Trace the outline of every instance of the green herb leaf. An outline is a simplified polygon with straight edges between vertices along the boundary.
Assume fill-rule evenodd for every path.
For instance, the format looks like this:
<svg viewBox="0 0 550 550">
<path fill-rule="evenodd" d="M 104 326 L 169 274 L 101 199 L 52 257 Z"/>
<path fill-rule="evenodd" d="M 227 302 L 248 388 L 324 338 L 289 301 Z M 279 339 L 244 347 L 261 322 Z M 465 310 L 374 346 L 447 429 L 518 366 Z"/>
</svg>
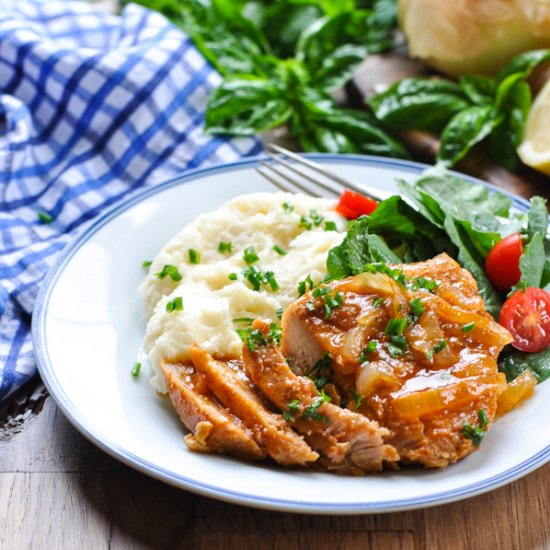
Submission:
<svg viewBox="0 0 550 550">
<path fill-rule="evenodd" d="M 193 249 L 189 249 L 188 251 L 189 261 L 192 264 L 199 264 L 200 262 L 200 253 Z"/>
<path fill-rule="evenodd" d="M 256 252 L 254 247 L 248 247 L 244 249 L 243 254 L 243 261 L 247 264 L 249 265 L 259 261 L 259 257 Z"/>
<path fill-rule="evenodd" d="M 142 267 L 145 269 L 151 266 L 152 265 L 152 261 L 148 260 L 146 260 L 142 262 Z"/>
<path fill-rule="evenodd" d="M 286 251 L 282 249 L 279 245 L 274 245 L 272 248 L 276 253 L 282 256 L 286 255 L 287 253 Z"/>
<path fill-rule="evenodd" d="M 541 234 L 537 232 L 525 247 L 519 261 L 519 265 L 521 273 L 521 277 L 518 285 L 526 287 L 540 287 L 545 266 L 546 258 L 543 241 Z"/>
<path fill-rule="evenodd" d="M 536 196 L 530 199 L 531 205 L 528 214 L 527 234 L 531 240 L 538 232 L 545 240 L 548 226 L 548 212 L 546 204 L 546 199 Z"/>
<path fill-rule="evenodd" d="M 183 309 L 183 304 L 182 297 L 177 297 L 172 300 L 167 302 L 165 307 L 166 311 L 166 312 L 171 313 L 175 311 L 182 311 Z"/>
<path fill-rule="evenodd" d="M 221 241 L 218 246 L 218 251 L 221 253 L 231 253 L 232 251 L 232 243 L 230 242 L 225 242 Z"/>
<path fill-rule="evenodd" d="M 177 268 L 177 267 L 169 264 L 165 264 L 160 272 L 154 275 L 160 279 L 164 279 L 167 275 L 174 281 L 181 281 L 182 277 Z"/>
</svg>

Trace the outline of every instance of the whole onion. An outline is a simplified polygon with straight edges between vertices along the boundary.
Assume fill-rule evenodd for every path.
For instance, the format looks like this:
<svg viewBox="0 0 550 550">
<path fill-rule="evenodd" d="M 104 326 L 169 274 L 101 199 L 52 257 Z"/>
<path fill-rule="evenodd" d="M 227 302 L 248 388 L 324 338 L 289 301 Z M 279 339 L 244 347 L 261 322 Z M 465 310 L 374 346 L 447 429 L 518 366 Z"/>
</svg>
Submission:
<svg viewBox="0 0 550 550">
<path fill-rule="evenodd" d="M 514 55 L 528 50 L 550 47 L 550 0 L 399 0 L 399 14 L 400 24 L 407 40 L 411 56 L 419 58 L 428 65 L 447 74 L 458 76 L 464 74 L 496 74 Z"/>
</svg>

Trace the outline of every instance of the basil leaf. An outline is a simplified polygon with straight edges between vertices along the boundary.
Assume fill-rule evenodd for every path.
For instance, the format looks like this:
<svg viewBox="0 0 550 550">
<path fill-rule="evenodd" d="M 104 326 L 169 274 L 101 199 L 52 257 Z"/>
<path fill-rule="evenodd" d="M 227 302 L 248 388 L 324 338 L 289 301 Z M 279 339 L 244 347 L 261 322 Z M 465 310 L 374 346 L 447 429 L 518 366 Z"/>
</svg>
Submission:
<svg viewBox="0 0 550 550">
<path fill-rule="evenodd" d="M 542 49 L 526 52 L 514 57 L 501 71 L 495 80 L 500 83 L 514 73 L 519 73 L 522 79 L 526 78 L 530 75 L 534 68 L 542 62 L 546 60 L 550 59 L 550 49 Z"/>
<path fill-rule="evenodd" d="M 493 103 L 496 91 L 495 79 L 488 77 L 475 75 L 473 76 L 461 76 L 459 83 L 460 88 L 473 104 L 482 106 L 485 105 L 489 105 Z"/>
<path fill-rule="evenodd" d="M 546 260 L 545 250 L 541 233 L 536 233 L 531 240 L 525 247 L 519 261 L 519 265 L 521 273 L 521 277 L 518 285 L 521 287 L 540 287 Z"/>
<path fill-rule="evenodd" d="M 505 373 L 507 381 L 510 382 L 516 378 L 526 370 L 530 370 L 536 378 L 538 383 L 542 382 L 550 377 L 550 348 L 536 353 L 526 353 L 516 350 L 510 346 L 507 346 L 500 355 L 498 363 L 499 371 Z"/>
<path fill-rule="evenodd" d="M 443 129 L 453 116 L 469 107 L 470 103 L 457 84 L 441 79 L 435 78 L 412 77 L 404 79 L 392 85 L 385 91 L 371 98 L 368 103 L 379 120 L 391 128 L 402 129 L 414 129 L 437 132 Z"/>
<path fill-rule="evenodd" d="M 538 232 L 545 240 L 548 227 L 548 217 L 547 202 L 544 198 L 537 196 L 530 198 L 531 205 L 527 215 L 528 219 L 527 228 L 527 232 L 529 239 L 533 239 Z"/>
<path fill-rule="evenodd" d="M 280 89 L 269 81 L 260 79 L 230 79 L 223 82 L 212 94 L 209 100 L 206 115 L 206 130 L 212 133 L 217 133 L 239 135 L 250 135 L 280 125 L 288 119 L 291 113 L 289 105 Z"/>
<path fill-rule="evenodd" d="M 304 63 L 310 73 L 312 85 L 322 90 L 331 90 L 343 85 L 351 76 L 354 70 L 364 59 L 371 48 L 377 49 L 380 42 L 388 38 L 388 30 L 371 23 L 372 16 L 371 12 L 360 10 L 341 13 L 333 17 L 324 17 L 312 24 L 301 36 L 296 48 L 296 58 Z"/>
<path fill-rule="evenodd" d="M 446 127 L 441 137 L 441 142 L 440 149 L 437 155 L 437 159 L 447 165 L 452 166 L 461 159 L 470 151 L 473 146 L 481 141 L 490 134 L 493 129 L 501 122 L 501 117 L 497 116 L 497 112 L 493 106 L 474 106 L 463 111 L 454 116 Z"/>
<path fill-rule="evenodd" d="M 358 153 L 404 158 L 409 156 L 405 148 L 382 129 L 373 117 L 366 112 L 347 109 L 330 108 L 319 112 L 319 106 L 309 108 L 305 108 L 297 117 L 292 118 L 293 132 L 298 136 L 303 147 L 308 151 Z"/>
</svg>

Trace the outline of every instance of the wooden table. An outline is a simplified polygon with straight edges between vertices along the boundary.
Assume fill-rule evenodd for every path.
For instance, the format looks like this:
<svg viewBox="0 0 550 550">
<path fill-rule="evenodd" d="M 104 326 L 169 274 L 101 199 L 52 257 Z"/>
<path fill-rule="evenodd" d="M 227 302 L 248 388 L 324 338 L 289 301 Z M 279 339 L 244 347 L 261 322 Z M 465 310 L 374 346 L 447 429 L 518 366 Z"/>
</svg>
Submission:
<svg viewBox="0 0 550 550">
<path fill-rule="evenodd" d="M 43 549 L 161 548 L 262 550 L 273 549 L 290 550 L 295 548 L 321 550 L 368 549 L 475 549 L 504 548 L 525 549 L 550 547 L 550 464 L 507 486 L 478 497 L 447 505 L 402 513 L 356 516 L 313 516 L 257 510 L 215 501 L 173 488 L 139 473 L 112 459 L 90 443 L 70 425 L 37 378 L 0 406 L 0 550 Z M 550 180 L 527 170 L 515 176 L 489 164 L 483 154 L 473 157 L 462 169 L 527 197 L 537 193 L 550 198 Z M 408 135 L 417 159 L 431 160 L 435 144 L 430 136 Z M 384 73 L 384 67 L 365 66 L 358 74 L 356 89 L 364 96 L 372 84 L 369 75 Z M 368 63 L 384 63 L 373 56 Z M 407 66 L 399 77 L 411 72 Z"/>
</svg>

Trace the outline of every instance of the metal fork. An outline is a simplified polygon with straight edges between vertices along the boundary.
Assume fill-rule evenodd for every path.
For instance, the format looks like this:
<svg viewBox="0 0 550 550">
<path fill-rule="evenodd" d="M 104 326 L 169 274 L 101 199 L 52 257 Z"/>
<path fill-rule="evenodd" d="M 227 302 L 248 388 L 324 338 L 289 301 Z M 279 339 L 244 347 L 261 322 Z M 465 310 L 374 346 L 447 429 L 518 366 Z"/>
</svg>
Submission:
<svg viewBox="0 0 550 550">
<path fill-rule="evenodd" d="M 313 161 L 273 143 L 268 143 L 267 148 L 267 155 L 274 162 L 262 161 L 256 169 L 261 175 L 282 191 L 295 193 L 297 189 L 313 197 L 323 196 L 321 189 L 338 198 L 345 188 L 375 200 L 381 200 L 390 194 L 348 181 L 327 169 L 320 164 Z"/>
</svg>

